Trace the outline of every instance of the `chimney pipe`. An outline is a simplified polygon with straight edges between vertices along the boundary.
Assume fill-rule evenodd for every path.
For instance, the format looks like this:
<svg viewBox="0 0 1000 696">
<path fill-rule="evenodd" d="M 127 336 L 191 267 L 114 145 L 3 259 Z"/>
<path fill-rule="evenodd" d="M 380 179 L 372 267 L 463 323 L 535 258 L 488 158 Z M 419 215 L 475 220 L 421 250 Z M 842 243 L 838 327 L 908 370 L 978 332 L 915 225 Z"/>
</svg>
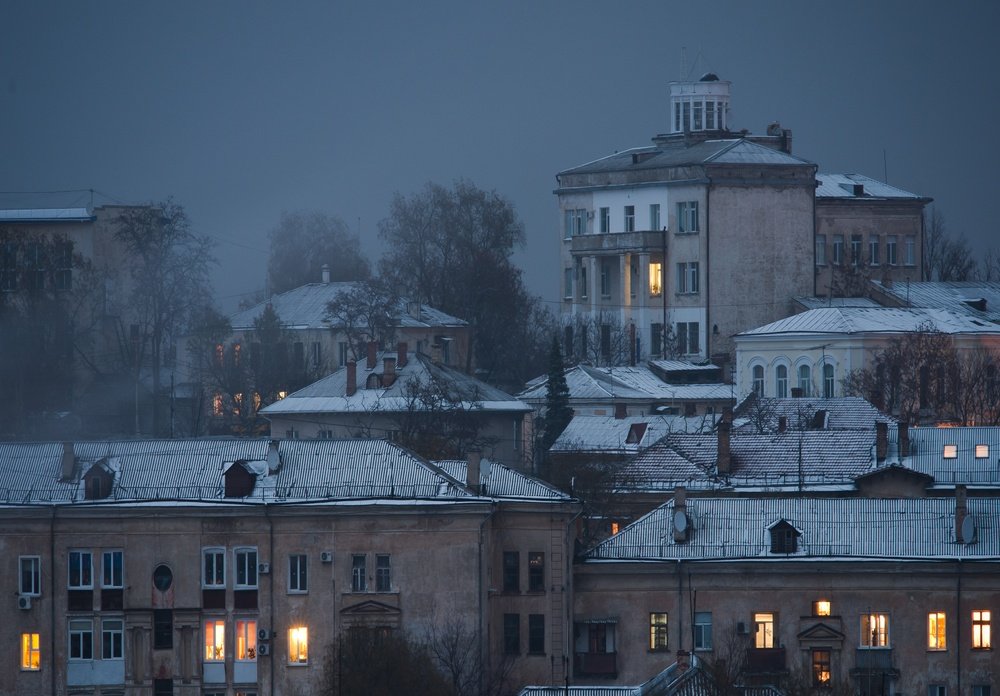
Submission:
<svg viewBox="0 0 1000 696">
<path fill-rule="evenodd" d="M 324 263 L 322 267 L 321 275 L 323 284 L 330 284 L 330 269 L 329 265 Z"/>
<path fill-rule="evenodd" d="M 967 489 L 965 485 L 956 485 L 955 490 L 955 538 L 958 543 L 969 543 L 973 539 L 965 540 L 962 529 L 964 521 L 968 514 L 967 505 Z"/>
<path fill-rule="evenodd" d="M 432 361 L 437 364 L 440 364 L 442 359 L 442 347 L 440 343 L 434 343 L 431 347 L 432 355 L 431 353 Z"/>
<path fill-rule="evenodd" d="M 60 475 L 60 481 L 71 481 L 74 477 L 76 461 L 73 442 L 63 442 L 63 450 Z"/>
<path fill-rule="evenodd" d="M 720 475 L 728 475 L 731 471 L 730 433 L 731 427 L 731 423 L 724 419 L 718 423 L 717 430 L 718 443 L 717 444 L 717 473 Z"/>
<path fill-rule="evenodd" d="M 376 360 L 377 344 L 374 340 L 367 343 L 367 354 L 366 369 L 373 370 L 376 365 Z"/>
<path fill-rule="evenodd" d="M 884 462 L 887 456 L 888 444 L 888 426 L 886 422 L 875 422 L 876 438 L 876 462 Z"/>
<path fill-rule="evenodd" d="M 622 419 L 626 418 L 627 414 L 627 405 L 623 403 L 615 403 L 614 406 L 615 407 L 614 414 L 615 419 Z"/>
<path fill-rule="evenodd" d="M 778 419 L 778 434 L 785 433 L 787 429 L 787 416 L 781 415 Z"/>
<path fill-rule="evenodd" d="M 356 393 L 357 385 L 357 368 L 356 361 L 353 360 L 346 363 L 346 391 L 345 396 L 350 397 Z"/>
<path fill-rule="evenodd" d="M 395 370 L 396 364 L 396 358 L 392 357 L 383 357 L 383 370 L 382 383 L 383 387 L 388 388 L 395 382 L 396 376 Z"/>
<path fill-rule="evenodd" d="M 687 540 L 686 492 L 685 487 L 680 486 L 675 489 L 673 511 L 674 509 L 672 524 L 674 541 L 680 543 Z"/>
<path fill-rule="evenodd" d="M 469 450 L 467 454 L 467 486 L 477 494 L 480 492 L 480 480 L 481 452 L 478 450 Z"/>
<path fill-rule="evenodd" d="M 407 353 L 408 351 L 408 346 L 407 342 L 399 342 L 397 348 L 397 367 L 401 369 L 407 365 L 408 357 Z"/>
<path fill-rule="evenodd" d="M 904 421 L 898 423 L 897 429 L 898 433 L 898 438 L 899 456 L 900 460 L 908 457 L 910 453 L 909 428 L 908 422 Z"/>
</svg>

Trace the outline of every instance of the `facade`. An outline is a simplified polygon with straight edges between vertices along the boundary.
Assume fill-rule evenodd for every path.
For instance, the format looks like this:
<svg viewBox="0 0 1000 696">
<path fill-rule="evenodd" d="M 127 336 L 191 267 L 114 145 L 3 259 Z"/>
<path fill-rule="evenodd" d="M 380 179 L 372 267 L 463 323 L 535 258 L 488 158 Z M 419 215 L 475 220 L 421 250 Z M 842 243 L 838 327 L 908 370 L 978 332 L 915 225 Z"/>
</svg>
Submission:
<svg viewBox="0 0 1000 696">
<path fill-rule="evenodd" d="M 654 137 L 652 146 L 629 149 L 558 173 L 556 193 L 561 217 L 562 313 L 575 354 L 586 354 L 579 335 L 569 335 L 575 319 L 585 318 L 607 332 L 622 331 L 629 337 L 632 363 L 659 355 L 719 360 L 732 352 L 731 335 L 790 313 L 792 296 L 813 293 L 814 280 L 809 261 L 813 254 L 815 165 L 790 155 L 791 133 L 774 123 L 763 137 L 728 131 L 729 83 L 709 74 L 696 82 L 671 83 L 670 132 Z"/>
<path fill-rule="evenodd" d="M 316 693 L 324 682 L 324 663 L 337 637 L 359 625 L 425 637 L 459 623 L 479 645 L 489 674 L 505 672 L 512 683 L 562 683 L 571 580 L 568 529 L 578 505 L 555 489 L 495 462 L 443 462 L 440 468 L 384 441 L 297 441 L 206 439 L 197 440 L 6 444 L 0 447 L 0 466 L 7 495 L 0 516 L 6 550 L 2 575 L 12 594 L 0 613 L 8 631 L 7 647 L 19 653 L 18 666 L 0 674 L 0 693 L 183 696 Z"/>
</svg>

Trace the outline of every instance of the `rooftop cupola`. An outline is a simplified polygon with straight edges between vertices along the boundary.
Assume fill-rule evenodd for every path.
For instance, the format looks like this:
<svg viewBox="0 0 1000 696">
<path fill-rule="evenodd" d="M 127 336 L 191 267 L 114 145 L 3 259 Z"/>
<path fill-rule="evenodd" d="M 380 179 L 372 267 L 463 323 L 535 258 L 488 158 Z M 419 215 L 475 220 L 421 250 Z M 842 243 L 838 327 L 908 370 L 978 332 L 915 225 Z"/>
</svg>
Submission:
<svg viewBox="0 0 1000 696">
<path fill-rule="evenodd" d="M 696 81 L 678 81 L 670 83 L 671 134 L 705 131 L 723 131 L 728 129 L 728 117 L 730 97 L 730 82 L 721 80 L 713 73 L 707 73 Z"/>
</svg>

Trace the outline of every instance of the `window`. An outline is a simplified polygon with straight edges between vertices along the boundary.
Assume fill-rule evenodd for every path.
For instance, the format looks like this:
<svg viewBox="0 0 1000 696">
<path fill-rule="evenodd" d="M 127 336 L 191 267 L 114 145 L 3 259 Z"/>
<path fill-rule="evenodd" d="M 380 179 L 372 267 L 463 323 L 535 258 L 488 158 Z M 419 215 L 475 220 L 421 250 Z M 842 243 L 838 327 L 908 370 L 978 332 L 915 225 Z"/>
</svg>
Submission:
<svg viewBox="0 0 1000 696">
<path fill-rule="evenodd" d="M 123 551 L 107 551 L 103 552 L 102 569 L 102 588 L 123 588 Z"/>
<path fill-rule="evenodd" d="M 333 430 L 329 429 L 319 429 L 317 435 L 318 439 L 334 439 L 334 434 Z"/>
<path fill-rule="evenodd" d="M 54 282 L 56 290 L 68 290 L 72 289 L 73 246 L 71 242 L 60 242 L 55 249 L 55 267 Z"/>
<path fill-rule="evenodd" d="M 946 650 L 946 617 L 944 612 L 930 612 L 928 616 L 927 643 L 927 649 L 933 651 L 941 651 Z"/>
<path fill-rule="evenodd" d="M 863 239 L 861 234 L 850 235 L 852 236 L 850 241 L 851 247 L 850 251 L 851 255 L 850 262 L 854 267 L 858 267 L 862 262 L 862 249 Z"/>
<path fill-rule="evenodd" d="M 257 657 L 257 620 L 236 620 L 236 633 L 235 637 L 236 647 L 235 659 L 239 661 L 255 661 Z"/>
<path fill-rule="evenodd" d="M 529 591 L 534 592 L 545 592 L 545 573 L 544 552 L 529 552 L 528 557 L 528 571 Z"/>
<path fill-rule="evenodd" d="M 363 592 L 367 591 L 367 583 L 366 556 L 362 554 L 352 555 L 352 592 Z"/>
<path fill-rule="evenodd" d="M 889 621 L 887 613 L 870 613 L 861 616 L 861 624 L 860 631 L 861 637 L 860 646 L 866 648 L 885 648 L 889 646 Z"/>
<path fill-rule="evenodd" d="M 545 650 L 545 616 L 542 614 L 529 614 L 529 637 L 528 650 L 529 654 L 544 654 Z"/>
<path fill-rule="evenodd" d="M 830 399 L 834 398 L 835 386 L 835 370 L 832 364 L 827 363 L 823 365 L 823 380 L 824 398 Z"/>
<path fill-rule="evenodd" d="M 654 612 L 649 615 L 649 651 L 668 650 L 668 614 L 664 612 Z"/>
<path fill-rule="evenodd" d="M 784 554 L 795 553 L 797 550 L 797 539 L 799 535 L 798 531 L 789 523 L 785 520 L 781 520 L 770 529 L 771 545 L 771 553 Z"/>
<path fill-rule="evenodd" d="M 45 286 L 45 262 L 43 250 L 41 245 L 37 243 L 31 243 L 26 249 L 24 255 L 24 274 L 27 288 L 33 290 L 43 290 Z"/>
<path fill-rule="evenodd" d="M 6 242 L 0 250 L 0 290 L 5 291 L 15 291 L 17 288 L 17 245 L 13 242 Z"/>
<path fill-rule="evenodd" d="M 788 394 L 788 373 L 787 366 L 783 365 L 778 365 L 775 370 L 775 375 L 776 379 L 775 386 L 775 396 L 778 398 L 787 398 Z"/>
<path fill-rule="evenodd" d="M 391 573 L 390 556 L 387 554 L 376 555 L 376 592 L 391 592 Z"/>
<path fill-rule="evenodd" d="M 289 664 L 308 664 L 308 628 L 304 626 L 290 628 L 288 631 L 288 639 L 289 649 L 288 660 Z"/>
<path fill-rule="evenodd" d="M 699 231 L 699 205 L 697 201 L 689 201 L 677 203 L 677 232 L 682 234 L 689 233 L 695 233 Z"/>
<path fill-rule="evenodd" d="M 41 592 L 41 560 L 39 556 L 21 556 L 19 559 L 19 595 L 40 596 Z"/>
<path fill-rule="evenodd" d="M 69 658 L 72 660 L 93 660 L 93 625 L 91 620 L 86 620 L 73 620 L 69 622 Z"/>
<path fill-rule="evenodd" d="M 756 613 L 753 615 L 754 627 L 754 647 L 758 649 L 767 649 L 774 648 L 774 636 L 775 618 L 773 613 Z"/>
<path fill-rule="evenodd" d="M 569 300 L 573 299 L 573 278 L 574 274 L 572 268 L 566 268 L 564 272 L 564 299 Z"/>
<path fill-rule="evenodd" d="M 587 213 L 586 209 L 569 209 L 564 212 L 565 227 L 564 225 L 564 234 L 567 239 L 573 236 L 585 234 Z"/>
<path fill-rule="evenodd" d="M 975 649 L 989 649 L 992 647 L 991 640 L 991 611 L 987 610 L 974 610 L 972 613 L 972 647 Z"/>
<path fill-rule="evenodd" d="M 203 552 L 203 587 L 220 588 L 225 588 L 225 551 L 222 549 L 205 549 Z"/>
<path fill-rule="evenodd" d="M 904 264 L 907 266 L 915 266 L 915 237 L 911 235 L 905 237 L 904 242 Z"/>
<path fill-rule="evenodd" d="M 303 370 L 305 367 L 305 353 L 304 344 L 300 341 L 293 342 L 293 366 L 295 370 Z"/>
<path fill-rule="evenodd" d="M 221 619 L 213 619 L 204 621 L 204 660 L 207 662 L 215 662 L 224 661 L 225 657 L 225 622 Z"/>
<path fill-rule="evenodd" d="M 349 358 L 348 345 L 347 341 L 338 342 L 338 365 L 342 367 L 346 366 Z"/>
<path fill-rule="evenodd" d="M 649 273 L 649 294 L 652 296 L 660 296 L 662 289 L 662 264 L 659 262 L 650 262 L 648 267 Z"/>
<path fill-rule="evenodd" d="M 305 593 L 308 589 L 308 557 L 304 554 L 294 554 L 289 556 L 288 592 L 293 593 Z"/>
<path fill-rule="evenodd" d="M 71 551 L 69 554 L 68 583 L 69 589 L 93 589 L 92 568 L 92 554 L 88 551 Z"/>
<path fill-rule="evenodd" d="M 801 395 L 804 397 L 809 397 L 811 393 L 810 387 L 811 383 L 811 371 L 809 365 L 800 365 L 798 369 L 798 387 L 801 391 Z"/>
<path fill-rule="evenodd" d="M 755 365 L 752 369 L 752 390 L 755 395 L 759 397 L 764 397 L 764 367 L 760 365 Z"/>
<path fill-rule="evenodd" d="M 516 655 L 520 654 L 519 636 L 520 628 L 519 614 L 514 614 L 506 613 L 503 617 L 503 637 L 504 653 L 508 655 Z"/>
<path fill-rule="evenodd" d="M 602 324 L 600 327 L 600 352 L 602 359 L 609 362 L 611 358 L 611 326 L 607 324 Z"/>
<path fill-rule="evenodd" d="M 503 557 L 503 592 L 519 592 L 519 552 L 504 552 Z"/>
<path fill-rule="evenodd" d="M 600 288 L 601 296 L 605 298 L 610 297 L 611 291 L 611 284 L 610 279 L 611 271 L 610 262 L 607 260 L 602 260 L 600 266 Z"/>
<path fill-rule="evenodd" d="M 624 232 L 635 232 L 635 205 L 624 206 Z"/>
<path fill-rule="evenodd" d="M 678 294 L 694 294 L 699 292 L 699 266 L 698 262 L 677 263 L 677 269 L 676 286 Z"/>
<path fill-rule="evenodd" d="M 223 398 L 221 393 L 215 393 L 212 398 L 212 412 L 213 416 L 222 416 L 224 413 L 224 409 Z"/>
<path fill-rule="evenodd" d="M 20 666 L 21 670 L 32 671 L 36 671 L 40 669 L 40 633 L 21 633 L 21 655 Z"/>
<path fill-rule="evenodd" d="M 815 242 L 815 265 L 820 266 L 826 265 L 826 235 L 816 235 Z"/>
<path fill-rule="evenodd" d="M 588 295 L 587 276 L 587 269 L 585 265 L 581 265 L 580 270 L 580 280 L 579 284 L 580 292 L 580 296 L 582 299 L 586 299 Z"/>
<path fill-rule="evenodd" d="M 831 650 L 827 648 L 812 649 L 811 655 L 812 671 L 812 682 L 813 686 L 821 687 L 830 686 L 832 681 L 831 658 Z"/>
<path fill-rule="evenodd" d="M 939 684 L 929 684 L 928 687 L 928 696 L 946 696 L 946 686 Z"/>
<path fill-rule="evenodd" d="M 599 216 L 600 232 L 605 234 L 610 232 L 610 208 L 606 207 L 599 208 Z"/>
<path fill-rule="evenodd" d="M 991 696 L 991 689 L 990 685 L 972 685 L 972 696 Z"/>
<path fill-rule="evenodd" d="M 123 650 L 123 621 L 120 619 L 104 619 L 102 622 L 102 649 L 101 658 L 105 660 L 123 659 L 124 655 Z"/>
<path fill-rule="evenodd" d="M 712 650 L 712 616 L 711 612 L 695 612 L 694 621 L 694 648 L 697 650 Z"/>
<path fill-rule="evenodd" d="M 656 231 L 660 229 L 660 204 L 650 204 L 649 209 L 649 230 Z"/>
<path fill-rule="evenodd" d="M 886 263 L 891 266 L 897 265 L 897 236 L 893 235 L 888 235 L 886 241 Z"/>
<path fill-rule="evenodd" d="M 257 550 L 254 548 L 235 549 L 236 576 L 235 589 L 252 589 L 256 588 L 258 584 L 257 577 Z"/>
<path fill-rule="evenodd" d="M 984 444 L 977 444 L 975 447 L 975 458 L 980 459 L 989 458 L 989 446 Z"/>
<path fill-rule="evenodd" d="M 658 355 L 662 354 L 663 342 L 664 338 L 663 333 L 663 323 L 652 323 L 650 331 L 650 343 L 651 353 L 654 355 Z"/>
<path fill-rule="evenodd" d="M 676 325 L 676 335 L 678 352 L 682 354 L 695 354 L 699 353 L 699 322 L 678 322 Z"/>
<path fill-rule="evenodd" d="M 173 618 L 171 609 L 153 609 L 153 649 L 171 649 L 173 646 Z"/>
<path fill-rule="evenodd" d="M 869 265 L 876 266 L 880 265 L 880 236 L 876 234 L 871 234 L 869 237 Z"/>
<path fill-rule="evenodd" d="M 953 444 L 945 444 L 943 450 L 943 458 L 948 459 L 953 459 L 957 458 L 957 445 Z"/>
<path fill-rule="evenodd" d="M 813 616 L 818 617 L 831 616 L 831 602 L 828 600 L 818 600 L 813 602 L 812 608 Z"/>
<path fill-rule="evenodd" d="M 832 252 L 832 263 L 835 265 L 841 265 L 843 262 L 844 240 L 843 235 L 833 235 Z"/>
<path fill-rule="evenodd" d="M 311 357 L 312 367 L 316 368 L 320 366 L 322 358 L 322 348 L 320 342 L 312 342 L 311 347 Z"/>
</svg>

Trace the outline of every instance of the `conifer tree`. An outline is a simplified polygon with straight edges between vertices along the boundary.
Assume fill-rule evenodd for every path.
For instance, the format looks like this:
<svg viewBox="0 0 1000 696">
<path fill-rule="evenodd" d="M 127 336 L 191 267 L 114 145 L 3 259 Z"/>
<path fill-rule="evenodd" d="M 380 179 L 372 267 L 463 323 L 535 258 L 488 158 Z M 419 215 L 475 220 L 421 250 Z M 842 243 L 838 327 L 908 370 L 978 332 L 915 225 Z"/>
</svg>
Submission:
<svg viewBox="0 0 1000 696">
<path fill-rule="evenodd" d="M 569 404 L 569 391 L 565 376 L 565 368 L 559 342 L 557 337 L 553 337 L 549 360 L 546 399 L 546 410 L 543 422 L 541 444 L 543 452 L 547 452 L 572 419 L 573 411 Z"/>
</svg>

